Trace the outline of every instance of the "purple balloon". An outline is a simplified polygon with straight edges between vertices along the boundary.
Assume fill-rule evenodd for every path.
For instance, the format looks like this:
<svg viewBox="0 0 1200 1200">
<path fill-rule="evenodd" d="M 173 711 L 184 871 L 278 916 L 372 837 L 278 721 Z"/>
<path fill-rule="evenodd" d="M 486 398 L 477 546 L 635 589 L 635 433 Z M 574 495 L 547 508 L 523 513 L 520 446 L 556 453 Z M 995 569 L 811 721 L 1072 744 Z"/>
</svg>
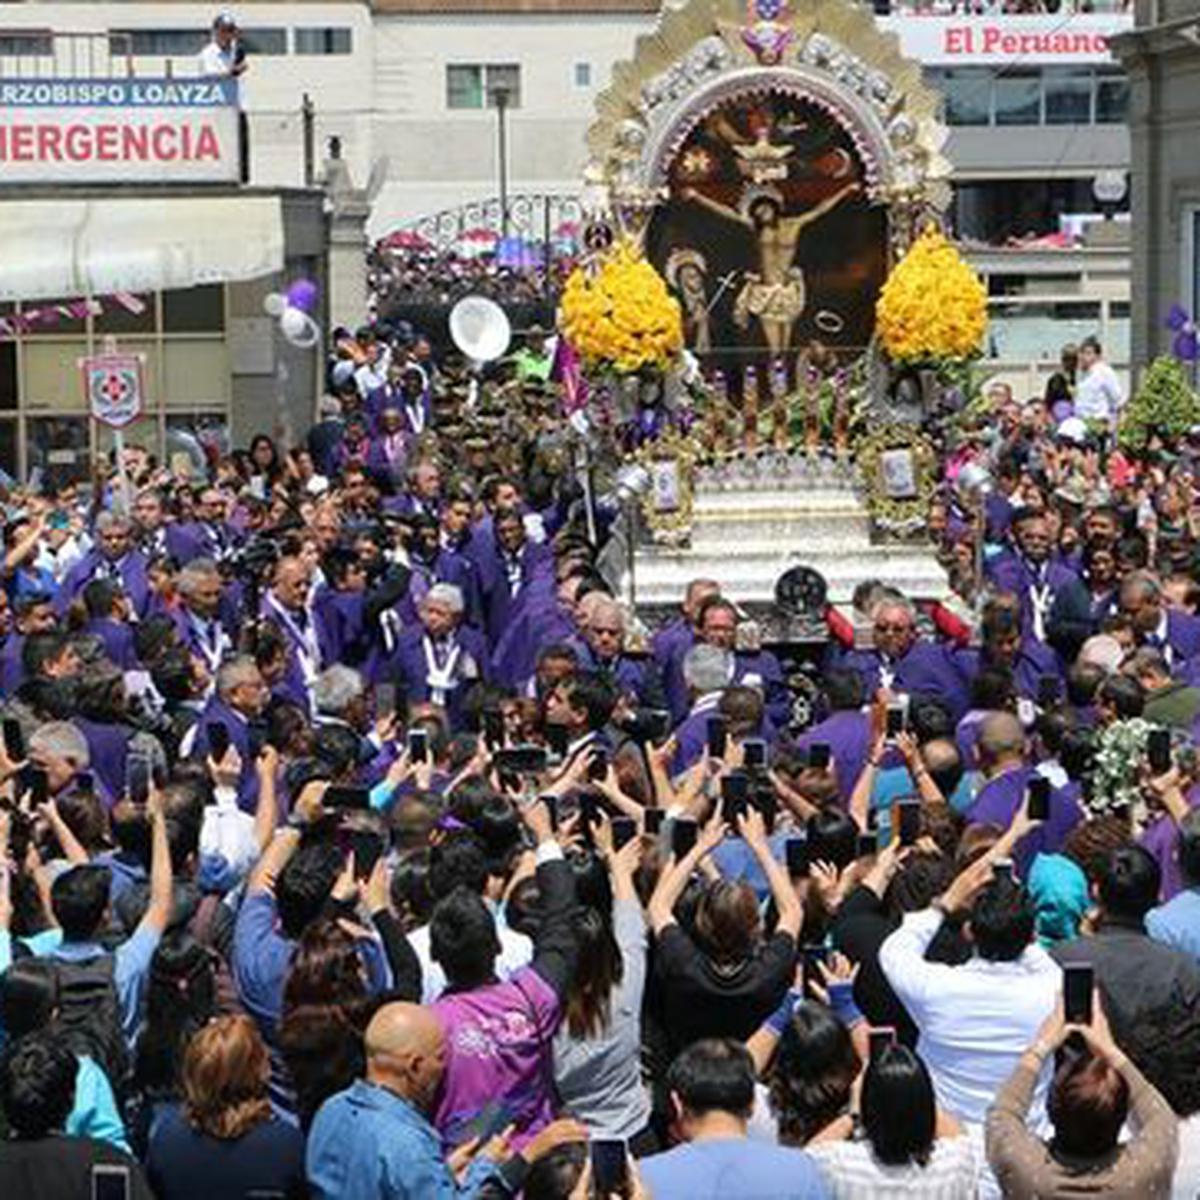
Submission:
<svg viewBox="0 0 1200 1200">
<path fill-rule="evenodd" d="M 308 313 L 315 307 L 319 294 L 317 285 L 313 281 L 306 279 L 300 279 L 291 284 L 287 289 L 286 296 L 288 306 L 296 308 Z"/>
<path fill-rule="evenodd" d="M 1200 354 L 1200 345 L 1198 345 L 1197 333 L 1193 330 L 1185 330 L 1178 333 L 1173 340 L 1173 353 L 1176 358 L 1185 362 L 1195 362 Z"/>
</svg>

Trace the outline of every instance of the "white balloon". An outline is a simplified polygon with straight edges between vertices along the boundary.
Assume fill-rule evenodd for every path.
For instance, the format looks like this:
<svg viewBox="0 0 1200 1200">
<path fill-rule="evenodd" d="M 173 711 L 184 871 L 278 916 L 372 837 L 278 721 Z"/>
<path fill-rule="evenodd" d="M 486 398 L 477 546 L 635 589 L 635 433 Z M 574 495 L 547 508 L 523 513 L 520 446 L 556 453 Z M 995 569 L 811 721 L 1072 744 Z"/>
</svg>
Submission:
<svg viewBox="0 0 1200 1200">
<path fill-rule="evenodd" d="M 264 298 L 263 305 L 264 310 L 269 316 L 278 317 L 284 314 L 287 305 L 285 296 L 279 293 L 270 293 Z"/>
<path fill-rule="evenodd" d="M 303 349 L 314 347 L 319 339 L 320 331 L 315 322 L 308 314 L 297 308 L 286 307 L 280 319 L 280 329 L 285 339 L 293 346 Z"/>
</svg>

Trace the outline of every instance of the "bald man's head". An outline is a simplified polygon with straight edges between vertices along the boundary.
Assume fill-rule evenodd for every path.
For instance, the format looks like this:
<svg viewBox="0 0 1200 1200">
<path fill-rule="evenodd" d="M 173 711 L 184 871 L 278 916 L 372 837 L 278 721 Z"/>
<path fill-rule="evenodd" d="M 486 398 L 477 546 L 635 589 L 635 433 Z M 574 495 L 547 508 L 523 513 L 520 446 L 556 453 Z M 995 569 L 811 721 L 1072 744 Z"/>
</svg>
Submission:
<svg viewBox="0 0 1200 1200">
<path fill-rule="evenodd" d="M 1020 721 L 1013 714 L 1002 712 L 993 714 L 985 719 L 981 726 L 977 746 L 981 762 L 986 773 L 998 768 L 1024 759 L 1025 737 Z"/>
<path fill-rule="evenodd" d="M 441 1026 L 431 1010 L 415 1004 L 396 1002 L 381 1007 L 368 1025 L 365 1037 L 368 1081 L 405 1098 L 421 1109 L 430 1109 L 444 1069 L 445 1049 Z"/>
</svg>

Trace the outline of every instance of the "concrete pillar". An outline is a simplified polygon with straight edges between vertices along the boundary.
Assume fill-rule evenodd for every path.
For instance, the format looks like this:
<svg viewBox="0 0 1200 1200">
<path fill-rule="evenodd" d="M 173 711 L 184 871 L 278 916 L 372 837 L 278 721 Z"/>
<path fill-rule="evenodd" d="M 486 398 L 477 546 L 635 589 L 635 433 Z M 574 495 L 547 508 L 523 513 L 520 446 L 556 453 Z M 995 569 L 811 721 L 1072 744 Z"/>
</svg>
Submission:
<svg viewBox="0 0 1200 1200">
<path fill-rule="evenodd" d="M 330 325 L 334 327 L 342 325 L 354 330 L 366 320 L 367 310 L 366 224 L 371 209 L 366 191 L 355 187 L 345 162 L 338 156 L 329 158 L 325 163 L 324 182 L 329 212 L 328 287 L 328 308 Z"/>
</svg>

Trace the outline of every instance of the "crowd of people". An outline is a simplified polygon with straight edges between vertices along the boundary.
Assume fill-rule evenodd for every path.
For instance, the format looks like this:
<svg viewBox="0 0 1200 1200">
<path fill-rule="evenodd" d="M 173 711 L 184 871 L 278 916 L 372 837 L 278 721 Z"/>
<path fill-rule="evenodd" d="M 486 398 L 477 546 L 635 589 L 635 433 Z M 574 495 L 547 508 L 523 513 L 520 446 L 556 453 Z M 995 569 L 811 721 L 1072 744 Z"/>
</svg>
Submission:
<svg viewBox="0 0 1200 1200">
<path fill-rule="evenodd" d="M 1195 579 L 1194 474 L 1200 438 L 1122 455 L 1110 439 L 1123 399 L 1089 342 L 1050 403 L 997 388 L 956 427 L 930 526 L 966 607 L 922 605 L 873 580 L 858 588 L 858 626 L 832 619 L 813 724 L 796 727 L 786 665 L 770 649 L 742 649 L 739 608 L 716 579 L 692 581 L 674 618 L 642 638 L 604 580 L 578 489 L 534 479 L 519 445 L 505 474 L 447 432 L 439 391 L 446 382 L 428 342 L 405 328 L 339 333 L 320 418 L 300 444 L 279 448 L 263 433 L 196 487 L 129 449 L 124 476 L 10 495 L 4 527 L 0 709 L 0 1196 L 58 1198 L 585 1198 L 1189 1197 L 1200 1189 L 1200 768 L 1200 590 Z M 516 380 L 551 390 L 549 344 L 536 334 L 510 364 Z M 960 481 L 970 469 L 997 481 L 979 520 Z"/>
</svg>

